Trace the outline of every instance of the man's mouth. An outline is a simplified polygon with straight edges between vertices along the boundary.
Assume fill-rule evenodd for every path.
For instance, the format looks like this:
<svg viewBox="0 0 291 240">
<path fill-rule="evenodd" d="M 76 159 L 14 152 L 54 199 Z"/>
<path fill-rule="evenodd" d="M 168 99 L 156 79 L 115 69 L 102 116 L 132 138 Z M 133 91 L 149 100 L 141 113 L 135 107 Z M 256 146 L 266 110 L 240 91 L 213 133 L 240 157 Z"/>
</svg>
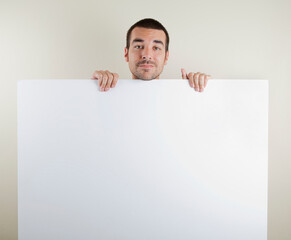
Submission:
<svg viewBox="0 0 291 240">
<path fill-rule="evenodd" d="M 143 64 L 141 65 L 140 66 L 140 67 L 145 68 L 153 68 L 155 66 L 151 65 Z"/>
</svg>

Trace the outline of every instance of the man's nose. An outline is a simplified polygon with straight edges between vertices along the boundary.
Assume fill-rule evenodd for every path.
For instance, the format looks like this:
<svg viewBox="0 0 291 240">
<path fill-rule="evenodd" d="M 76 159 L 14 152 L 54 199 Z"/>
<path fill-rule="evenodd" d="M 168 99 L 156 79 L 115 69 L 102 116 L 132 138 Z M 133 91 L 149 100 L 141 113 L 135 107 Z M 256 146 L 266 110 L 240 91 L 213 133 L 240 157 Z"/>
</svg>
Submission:
<svg viewBox="0 0 291 240">
<path fill-rule="evenodd" d="M 150 49 L 145 48 L 143 52 L 142 53 L 142 59 L 145 60 L 151 60 L 152 58 L 152 53 Z"/>
</svg>

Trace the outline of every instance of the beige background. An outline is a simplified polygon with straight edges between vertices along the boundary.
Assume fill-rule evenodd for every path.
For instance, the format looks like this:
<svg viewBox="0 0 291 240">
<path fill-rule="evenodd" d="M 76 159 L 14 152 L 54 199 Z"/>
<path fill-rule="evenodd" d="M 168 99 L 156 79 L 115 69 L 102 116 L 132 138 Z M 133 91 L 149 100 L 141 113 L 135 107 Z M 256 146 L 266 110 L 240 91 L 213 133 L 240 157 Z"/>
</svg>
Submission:
<svg viewBox="0 0 291 240">
<path fill-rule="evenodd" d="M 140 1 L 127 0 L 122 2 L 89 0 L 61 1 L 12 1 L 0 0 L 0 104 L 1 110 L 0 141 L 0 240 L 17 239 L 17 118 L 16 93 L 17 79 L 72 78 L 90 78 L 93 71 L 97 69 L 106 69 L 119 73 L 120 78 L 130 78 L 131 75 L 123 56 L 124 52 L 126 32 L 131 25 L 143 18 L 150 17 L 159 20 L 167 29 L 170 35 L 170 56 L 168 64 L 165 68 L 161 78 L 181 78 L 180 70 L 183 66 L 188 71 L 209 73 L 215 78 L 270 79 L 269 130 L 269 185 L 268 214 L 268 240 L 290 240 L 291 232 L 290 212 L 291 208 L 291 170 L 290 126 L 291 118 L 290 95 L 291 83 L 291 2 L 287 0 L 264 0 L 228 1 L 224 0 L 184 1 Z"/>
</svg>

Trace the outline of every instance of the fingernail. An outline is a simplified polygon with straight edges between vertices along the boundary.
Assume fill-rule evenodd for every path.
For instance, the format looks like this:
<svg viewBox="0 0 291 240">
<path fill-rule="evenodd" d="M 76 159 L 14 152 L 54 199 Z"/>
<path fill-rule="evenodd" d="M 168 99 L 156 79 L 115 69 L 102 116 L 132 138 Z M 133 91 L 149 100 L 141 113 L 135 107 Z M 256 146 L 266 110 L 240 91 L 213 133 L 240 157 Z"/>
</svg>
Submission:
<svg viewBox="0 0 291 240">
<path fill-rule="evenodd" d="M 104 90 L 104 88 L 100 88 L 100 91 L 103 92 Z"/>
<path fill-rule="evenodd" d="M 110 88 L 105 88 L 105 91 L 108 91 L 109 89 Z"/>
</svg>

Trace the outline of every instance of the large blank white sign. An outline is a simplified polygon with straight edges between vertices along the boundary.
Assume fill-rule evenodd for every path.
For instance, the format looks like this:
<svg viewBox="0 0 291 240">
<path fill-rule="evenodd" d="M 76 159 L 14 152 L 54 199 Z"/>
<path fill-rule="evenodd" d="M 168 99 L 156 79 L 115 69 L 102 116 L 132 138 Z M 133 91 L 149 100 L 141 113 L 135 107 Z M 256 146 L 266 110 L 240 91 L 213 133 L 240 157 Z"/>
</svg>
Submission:
<svg viewBox="0 0 291 240">
<path fill-rule="evenodd" d="M 210 80 L 204 92 L 196 92 L 189 85 L 187 80 L 120 80 L 115 88 L 107 92 L 100 92 L 97 80 L 22 80 L 18 82 L 18 182 L 19 240 L 192 240 L 267 240 L 268 123 L 268 80 Z"/>
</svg>

